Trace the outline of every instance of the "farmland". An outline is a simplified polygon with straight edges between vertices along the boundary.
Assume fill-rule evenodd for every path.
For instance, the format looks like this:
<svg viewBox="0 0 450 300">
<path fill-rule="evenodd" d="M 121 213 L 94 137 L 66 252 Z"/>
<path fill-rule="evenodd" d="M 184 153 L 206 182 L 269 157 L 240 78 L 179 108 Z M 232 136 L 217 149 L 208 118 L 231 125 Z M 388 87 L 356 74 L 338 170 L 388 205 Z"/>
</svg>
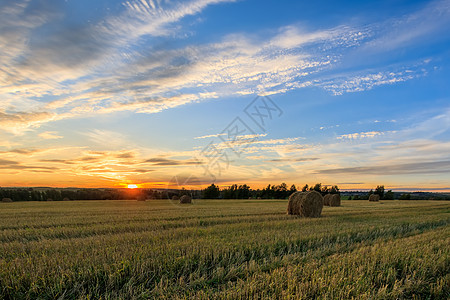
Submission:
<svg viewBox="0 0 450 300">
<path fill-rule="evenodd" d="M 114 299 L 118 298 L 135 299 L 159 298 L 164 299 L 218 299 L 265 298 L 269 299 L 326 298 L 330 299 L 354 297 L 360 299 L 411 298 L 446 299 L 450 293 L 450 201 L 386 201 L 379 203 L 364 201 L 343 201 L 341 207 L 325 207 L 321 218 L 309 219 L 285 215 L 287 200 L 195 200 L 194 204 L 181 206 L 170 201 L 156 200 L 143 202 L 125 201 L 85 201 L 0 203 L 0 299 L 64 299 L 93 298 Z"/>
</svg>

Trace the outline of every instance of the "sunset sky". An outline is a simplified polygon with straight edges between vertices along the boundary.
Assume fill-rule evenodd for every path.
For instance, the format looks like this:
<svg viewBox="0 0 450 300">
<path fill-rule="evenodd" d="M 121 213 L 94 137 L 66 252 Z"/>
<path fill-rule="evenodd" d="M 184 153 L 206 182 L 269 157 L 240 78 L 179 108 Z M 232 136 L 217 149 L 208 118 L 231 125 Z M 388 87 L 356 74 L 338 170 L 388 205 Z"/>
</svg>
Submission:
<svg viewBox="0 0 450 300">
<path fill-rule="evenodd" d="M 220 186 L 245 183 L 257 188 L 271 183 L 339 185 L 340 189 L 364 189 L 383 184 L 389 189 L 450 191 L 450 1 L 385 1 L 197 0 L 175 1 L 139 0 L 135 1 L 89 0 L 2 0 L 0 7 L 0 186 L 103 187 L 122 187 L 133 184 L 143 187 L 165 187 L 171 181 L 171 186 L 201 187 L 214 182 Z"/>
</svg>

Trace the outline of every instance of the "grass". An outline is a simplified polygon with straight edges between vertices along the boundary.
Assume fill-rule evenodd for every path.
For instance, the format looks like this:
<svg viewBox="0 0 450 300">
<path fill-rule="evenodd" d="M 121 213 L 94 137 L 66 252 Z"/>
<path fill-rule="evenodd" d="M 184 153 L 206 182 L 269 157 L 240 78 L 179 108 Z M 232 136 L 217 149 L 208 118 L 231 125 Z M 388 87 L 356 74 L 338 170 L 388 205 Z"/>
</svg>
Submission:
<svg viewBox="0 0 450 300">
<path fill-rule="evenodd" d="M 181 206 L 167 201 L 97 201 L 0 203 L 0 299 L 145 299 L 149 298 L 170 299 L 301 299 L 315 298 L 330 299 L 342 298 L 375 299 L 450 299 L 450 202 L 438 201 L 386 201 L 378 204 L 365 201 L 343 201 L 342 207 L 325 207 L 321 219 L 305 219 L 285 215 L 287 200 L 219 201 L 198 199 L 194 204 Z"/>
</svg>

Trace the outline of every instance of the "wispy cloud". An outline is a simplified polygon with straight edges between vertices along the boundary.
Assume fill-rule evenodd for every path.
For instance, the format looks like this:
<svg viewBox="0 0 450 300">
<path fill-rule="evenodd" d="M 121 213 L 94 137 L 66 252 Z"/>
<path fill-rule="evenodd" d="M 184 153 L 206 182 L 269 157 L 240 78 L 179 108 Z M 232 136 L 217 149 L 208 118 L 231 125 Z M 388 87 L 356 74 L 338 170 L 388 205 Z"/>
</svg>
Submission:
<svg viewBox="0 0 450 300">
<path fill-rule="evenodd" d="M 226 136 L 228 134 L 224 133 L 218 133 L 220 134 L 216 134 L 206 135 L 193 138 L 196 139 L 200 139 L 215 138 L 222 136 Z"/>
<path fill-rule="evenodd" d="M 383 71 L 374 73 L 371 73 L 371 70 L 365 71 L 370 73 L 360 74 L 347 74 L 343 76 L 337 76 L 333 78 L 323 80 L 318 82 L 318 85 L 331 92 L 335 95 L 341 95 L 345 93 L 366 91 L 382 85 L 390 85 L 406 81 L 423 76 L 427 74 L 425 63 L 421 67 L 413 66 L 409 66 L 404 70 Z"/>
<path fill-rule="evenodd" d="M 393 165 L 393 164 L 386 165 L 368 166 L 345 168 L 328 169 L 318 170 L 314 173 L 331 175 L 335 174 L 368 175 L 381 175 L 418 174 L 425 174 L 448 173 L 450 165 L 450 161 L 434 161 L 430 162 L 425 162 Z"/>
<path fill-rule="evenodd" d="M 353 140 L 365 138 L 373 138 L 379 136 L 380 136 L 391 133 L 395 133 L 395 131 L 384 132 L 378 131 L 372 131 L 368 132 L 364 132 L 347 134 L 346 134 L 335 137 L 339 140 Z"/>
<path fill-rule="evenodd" d="M 163 158 L 152 158 L 144 161 L 144 163 L 149 163 L 156 166 L 171 166 L 190 165 L 199 165 L 203 163 L 194 159 L 184 160 L 179 160 Z"/>
<path fill-rule="evenodd" d="M 60 139 L 64 137 L 59 135 L 58 134 L 58 133 L 54 131 L 46 131 L 39 134 L 37 135 L 40 137 L 47 140 L 52 139 Z"/>
<path fill-rule="evenodd" d="M 394 33 L 377 30 L 380 24 L 358 27 L 342 26 L 316 31 L 309 31 L 293 25 L 281 28 L 271 36 L 250 37 L 244 34 L 231 34 L 214 43 L 187 47 L 158 49 L 155 45 L 144 45 L 135 50 L 129 45 L 138 45 L 144 36 L 168 36 L 179 29 L 174 25 L 186 16 L 198 14 L 208 6 L 231 1 L 209 0 L 198 0 L 186 2 L 129 1 L 124 3 L 124 8 L 119 14 L 80 28 L 63 27 L 42 37 L 38 42 L 28 43 L 33 30 L 61 16 L 57 9 L 46 10 L 29 14 L 27 1 L 20 1 L 5 5 L 0 16 L 4 20 L 0 37 L 0 48 L 4 50 L 0 57 L 2 81 L 0 96 L 7 100 L 0 108 L 0 121 L 2 128 L 16 133 L 31 127 L 37 127 L 44 123 L 69 118 L 90 116 L 125 111 L 152 113 L 193 102 L 230 95 L 260 94 L 273 95 L 304 87 L 319 86 L 337 95 L 348 92 L 363 91 L 377 86 L 410 80 L 426 74 L 431 67 L 427 64 L 392 67 L 387 70 L 360 69 L 353 73 L 339 72 L 339 64 L 355 49 L 361 49 L 369 45 L 376 45 Z M 416 27 L 408 26 L 430 11 L 439 12 L 438 18 L 429 20 L 426 32 L 440 29 L 438 25 L 448 19 L 448 1 L 437 1 L 400 22 L 390 21 L 398 27 L 397 34 Z M 407 40 L 418 40 L 424 33 L 416 33 Z M 35 101 L 49 96 L 55 98 L 51 102 Z M 18 65 L 17 57 L 24 57 Z"/>
</svg>

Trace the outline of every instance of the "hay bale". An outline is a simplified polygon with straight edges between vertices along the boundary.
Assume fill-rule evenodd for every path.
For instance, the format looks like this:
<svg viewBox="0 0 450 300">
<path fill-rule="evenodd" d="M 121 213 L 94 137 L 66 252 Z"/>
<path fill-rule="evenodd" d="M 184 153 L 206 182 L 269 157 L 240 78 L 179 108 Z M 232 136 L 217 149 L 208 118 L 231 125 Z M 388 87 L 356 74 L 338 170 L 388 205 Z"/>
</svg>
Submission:
<svg viewBox="0 0 450 300">
<path fill-rule="evenodd" d="M 171 199 L 175 201 L 177 201 L 181 199 L 176 195 L 174 195 L 174 197 L 173 195 Z"/>
<path fill-rule="evenodd" d="M 332 194 L 326 194 L 324 197 L 324 206 L 327 205 L 325 206 L 330 206 L 330 200 L 332 196 Z"/>
<path fill-rule="evenodd" d="M 52 198 L 48 198 L 47 201 L 53 201 L 53 199 Z"/>
<path fill-rule="evenodd" d="M 305 217 L 320 217 L 323 207 L 323 198 L 321 194 L 316 191 L 305 192 L 301 197 L 300 208 L 299 207 L 300 216 Z"/>
<path fill-rule="evenodd" d="M 262 198 L 261 197 L 257 197 L 257 200 L 261 200 Z"/>
<path fill-rule="evenodd" d="M 192 199 L 191 197 L 187 195 L 182 195 L 184 196 L 181 196 L 180 200 L 180 204 L 185 204 L 192 203 Z"/>
<path fill-rule="evenodd" d="M 304 193 L 300 191 L 297 191 L 290 195 L 289 199 L 288 200 L 287 214 L 290 215 L 297 215 L 298 209 L 298 204 L 301 198 L 301 195 Z"/>
<path fill-rule="evenodd" d="M 374 202 L 378 202 L 380 200 L 380 196 L 377 194 L 371 194 L 369 197 L 369 201 Z"/>
<path fill-rule="evenodd" d="M 289 199 L 288 208 L 288 214 L 295 215 L 299 215 L 303 217 L 320 217 L 323 207 L 323 198 L 321 194 L 315 191 L 311 191 L 307 192 L 297 192 L 293 193 Z"/>
<path fill-rule="evenodd" d="M 13 202 L 11 198 L 4 198 L 3 197 L 2 202 L 7 203 Z"/>
<path fill-rule="evenodd" d="M 70 199 L 66 197 L 67 198 L 63 198 L 63 201 L 70 201 Z"/>
<path fill-rule="evenodd" d="M 341 199 L 339 194 L 330 194 L 331 197 L 329 199 L 329 203 L 328 205 L 332 207 L 337 207 L 341 205 Z"/>
</svg>

